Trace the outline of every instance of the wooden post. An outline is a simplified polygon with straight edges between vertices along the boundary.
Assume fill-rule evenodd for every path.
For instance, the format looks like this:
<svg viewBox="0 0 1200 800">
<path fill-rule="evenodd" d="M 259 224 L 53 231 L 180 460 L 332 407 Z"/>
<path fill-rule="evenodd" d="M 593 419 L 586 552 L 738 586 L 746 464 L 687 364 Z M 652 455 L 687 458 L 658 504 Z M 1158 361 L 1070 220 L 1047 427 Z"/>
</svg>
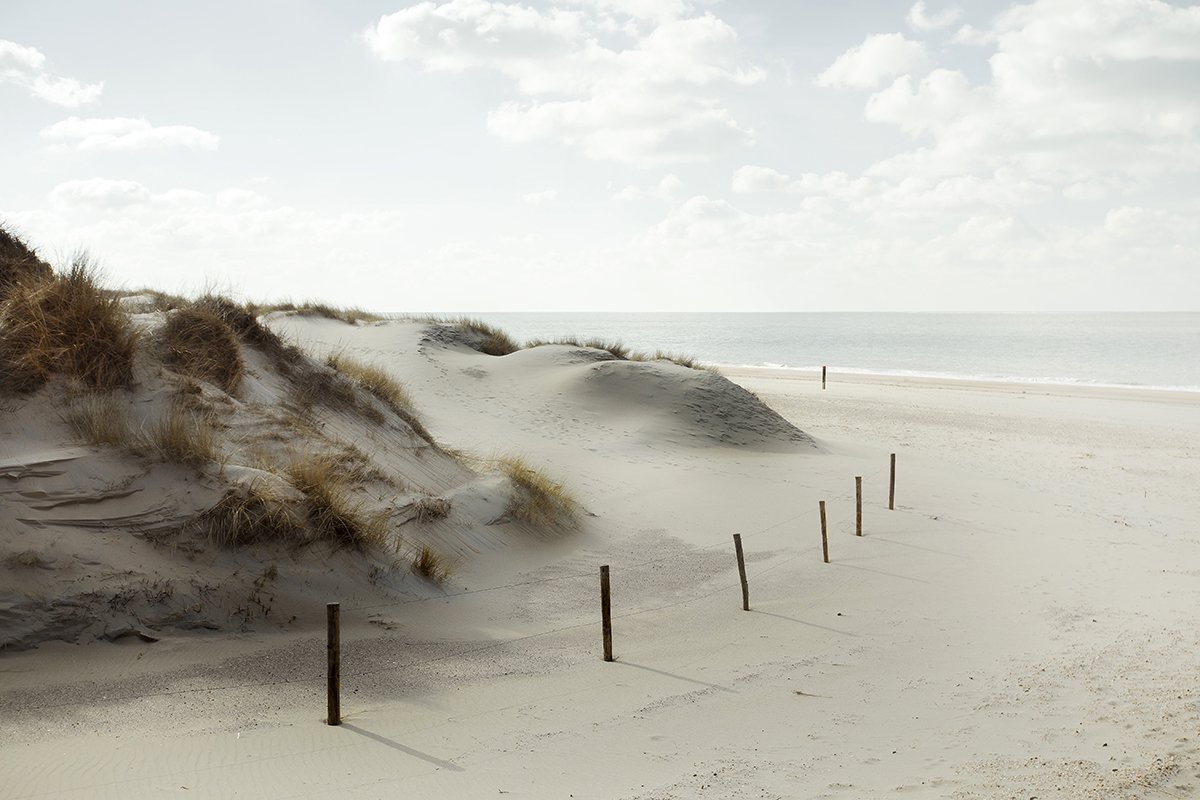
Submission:
<svg viewBox="0 0 1200 800">
<path fill-rule="evenodd" d="M 829 557 L 826 520 L 826 512 L 825 501 L 821 500 L 819 503 L 821 530 L 823 557 L 824 563 L 830 563 Z"/>
<path fill-rule="evenodd" d="M 610 662 L 614 660 L 612 652 L 611 606 L 610 597 L 610 589 L 609 566 L 605 565 L 600 567 L 601 608 L 602 612 L 603 661 Z"/>
<path fill-rule="evenodd" d="M 733 534 L 741 585 L 744 611 L 750 611 L 747 577 L 746 574 L 742 544 L 740 534 Z"/>
<path fill-rule="evenodd" d="M 896 454 L 892 453 L 890 457 L 889 499 L 888 510 L 894 510 L 895 483 L 896 471 Z"/>
<path fill-rule="evenodd" d="M 856 535 L 862 537 L 862 476 L 855 476 L 856 492 Z"/>
<path fill-rule="evenodd" d="M 327 724 L 333 726 L 340 725 L 340 603 L 327 603 L 327 647 L 328 665 L 327 688 Z"/>
<path fill-rule="evenodd" d="M 827 367 L 822 365 L 822 389 L 824 390 L 826 387 L 826 377 Z"/>
</svg>

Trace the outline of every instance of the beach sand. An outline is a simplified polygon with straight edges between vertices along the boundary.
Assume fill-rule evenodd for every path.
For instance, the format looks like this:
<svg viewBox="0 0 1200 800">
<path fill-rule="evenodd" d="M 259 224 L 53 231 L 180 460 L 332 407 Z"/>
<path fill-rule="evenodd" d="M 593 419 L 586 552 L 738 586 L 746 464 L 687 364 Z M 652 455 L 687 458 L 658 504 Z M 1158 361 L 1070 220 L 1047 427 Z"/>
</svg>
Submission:
<svg viewBox="0 0 1200 800">
<path fill-rule="evenodd" d="M 1200 630 L 1194 622 L 1200 591 L 1200 394 L 833 376 L 824 391 L 817 375 L 740 368 L 725 373 L 813 439 L 788 441 L 768 416 L 729 418 L 684 389 L 695 378 L 680 366 L 639 374 L 587 368 L 546 347 L 497 358 L 458 349 L 420 349 L 414 324 L 352 327 L 328 320 L 284 317 L 273 325 L 316 353 L 341 350 L 385 366 L 405 381 L 438 441 L 482 455 L 521 453 L 568 484 L 589 512 L 576 532 L 512 537 L 487 548 L 455 544 L 456 572 L 444 588 L 398 602 L 341 597 L 335 575 L 313 583 L 290 630 L 167 634 L 157 642 L 50 644 L 0 658 L 0 798 L 258 797 L 857 798 L 872 797 L 1165 798 L 1200 794 Z M 343 602 L 342 726 L 324 725 L 325 604 Z M 611 565 L 616 662 L 602 662 L 597 569 Z M 743 612 L 732 541 L 743 535 L 752 611 Z M 864 536 L 854 536 L 854 476 L 863 476 Z M 831 564 L 821 563 L 819 500 L 827 501 Z M 896 509 L 887 510 L 889 454 L 897 453 Z"/>
</svg>

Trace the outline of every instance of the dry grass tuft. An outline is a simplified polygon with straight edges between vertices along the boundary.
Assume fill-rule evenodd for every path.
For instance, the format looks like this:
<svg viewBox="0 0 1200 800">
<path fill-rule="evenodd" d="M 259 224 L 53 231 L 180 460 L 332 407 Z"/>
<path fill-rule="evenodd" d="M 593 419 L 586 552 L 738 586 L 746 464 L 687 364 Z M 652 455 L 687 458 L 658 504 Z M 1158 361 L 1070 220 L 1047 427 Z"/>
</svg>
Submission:
<svg viewBox="0 0 1200 800">
<path fill-rule="evenodd" d="M 693 357 L 659 350 L 651 354 L 632 350 L 621 341 L 596 339 L 582 340 L 575 337 L 561 337 L 553 340 L 536 339 L 528 341 L 525 347 L 532 348 L 548 345 L 560 345 L 607 351 L 617 359 L 640 362 L 657 361 L 668 361 L 687 368 L 704 371 L 717 372 L 714 368 L 704 365 Z"/>
<path fill-rule="evenodd" d="M 551 340 L 534 339 L 525 344 L 528 349 L 548 345 L 559 345 L 600 350 L 608 352 L 619 360 L 629 360 L 631 356 L 629 348 L 621 342 L 616 340 L 607 340 L 597 339 L 581 340 L 575 337 L 562 337 Z"/>
<path fill-rule="evenodd" d="M 245 485 L 228 490 L 219 502 L 193 520 L 191 527 L 207 535 L 214 542 L 226 548 L 271 541 L 300 541 L 303 529 L 303 517 L 292 507 L 290 498 L 278 487 L 258 478 Z"/>
<path fill-rule="evenodd" d="M 291 370 L 290 401 L 301 415 L 309 416 L 316 405 L 338 411 L 353 411 L 374 424 L 382 424 L 386 418 L 376 406 L 359 395 L 357 385 L 334 369 L 323 365 L 306 365 Z"/>
<path fill-rule="evenodd" d="M 38 389 L 56 372 L 75 378 L 91 388 L 108 389 L 131 384 L 133 375 L 133 362 L 138 336 L 119 300 L 100 288 L 95 267 L 82 255 L 76 258 L 67 273 L 37 282 L 14 284 L 0 306 L 0 391 L 29 392 Z"/>
<path fill-rule="evenodd" d="M 137 451 L 140 447 L 130 429 L 126 407 L 109 395 L 88 394 L 74 403 L 70 410 L 65 414 L 64 419 L 78 437 L 90 445 L 119 447 Z"/>
<path fill-rule="evenodd" d="M 35 252 L 18 236 L 0 224 L 0 302 L 4 299 L 15 286 L 33 284 L 52 278 L 52 268 L 37 256 Z"/>
<path fill-rule="evenodd" d="M 410 505 L 409 509 L 412 513 L 410 520 L 420 523 L 425 523 L 440 520 L 449 516 L 451 508 L 450 502 L 443 498 L 431 496 L 423 496 Z"/>
<path fill-rule="evenodd" d="M 328 355 L 326 362 L 331 368 L 355 382 L 386 404 L 393 412 L 407 423 L 417 435 L 433 445 L 433 438 L 416 412 L 410 395 L 402 385 L 382 369 L 356 361 L 342 353 Z"/>
<path fill-rule="evenodd" d="M 281 337 L 258 320 L 255 307 L 239 304 L 223 296 L 208 294 L 194 302 L 194 308 L 211 312 L 223 320 L 242 341 L 258 349 L 272 358 L 281 369 L 286 369 L 300 360 L 303 354 L 298 348 L 285 342 Z"/>
<path fill-rule="evenodd" d="M 165 461 L 182 464 L 201 465 L 217 461 L 220 455 L 212 428 L 200 417 L 177 406 L 173 407 L 151 427 L 148 442 L 150 448 Z"/>
<path fill-rule="evenodd" d="M 571 527 L 577 522 L 580 507 L 578 502 L 564 486 L 548 477 L 543 470 L 533 468 L 521 457 L 512 456 L 498 459 L 500 470 L 509 478 L 512 490 L 506 512 L 512 518 L 538 526 Z"/>
<path fill-rule="evenodd" d="M 380 368 L 362 363 L 341 353 L 337 353 L 327 356 L 326 364 L 338 372 L 353 380 L 393 408 L 403 408 L 411 411 L 413 403 L 410 396 L 401 384 Z"/>
<path fill-rule="evenodd" d="M 442 583 L 451 576 L 453 569 L 442 557 L 426 545 L 423 545 L 414 555 L 411 563 L 411 567 L 413 572 L 436 583 Z"/>
<path fill-rule="evenodd" d="M 343 546 L 352 546 L 360 549 L 383 544 L 386 540 L 389 528 L 387 514 L 368 515 L 354 499 L 350 480 L 339 470 L 336 459 L 328 455 L 294 457 L 284 470 L 290 483 L 305 495 L 308 520 L 318 538 Z"/>
<path fill-rule="evenodd" d="M 448 325 L 461 332 L 468 335 L 472 347 L 485 354 L 493 356 L 503 356 L 518 351 L 521 347 L 507 333 L 481 320 L 466 317 L 451 319 L 435 319 L 430 321 Z"/>
<path fill-rule="evenodd" d="M 302 316 L 317 316 L 341 321 L 350 324 L 379 321 L 384 319 L 378 315 L 360 308 L 353 307 L 347 308 L 336 307 L 321 303 L 308 302 L 298 305 L 289 301 L 283 301 L 275 303 L 257 304 L 253 307 L 257 314 L 264 314 L 276 311 L 290 312 Z"/>
<path fill-rule="evenodd" d="M 184 375 L 208 381 L 230 394 L 238 387 L 244 372 L 244 365 L 238 340 L 229 324 L 220 316 L 207 308 L 186 308 L 171 312 L 161 332 L 165 362 Z"/>
</svg>

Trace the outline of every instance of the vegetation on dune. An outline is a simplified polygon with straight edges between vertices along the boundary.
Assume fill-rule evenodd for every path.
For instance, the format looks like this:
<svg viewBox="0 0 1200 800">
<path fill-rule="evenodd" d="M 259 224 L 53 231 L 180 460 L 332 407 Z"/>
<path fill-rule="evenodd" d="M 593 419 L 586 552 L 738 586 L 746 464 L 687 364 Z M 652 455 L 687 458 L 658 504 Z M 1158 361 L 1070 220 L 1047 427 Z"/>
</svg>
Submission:
<svg viewBox="0 0 1200 800">
<path fill-rule="evenodd" d="M 441 583 L 450 577 L 452 573 L 452 568 L 443 557 L 426 545 L 422 545 L 414 554 L 410 565 L 413 572 L 436 583 Z"/>
<path fill-rule="evenodd" d="M 190 527 L 204 534 L 220 546 L 231 547 L 274 541 L 297 542 L 302 540 L 303 518 L 292 505 L 292 500 L 277 486 L 261 478 L 247 484 L 229 489 L 218 503 L 194 519 Z"/>
<path fill-rule="evenodd" d="M 20 284 L 36 283 L 52 277 L 52 268 L 44 261 L 18 236 L 0 224 L 0 302 L 6 297 L 12 288 Z"/>
<path fill-rule="evenodd" d="M 595 339 L 581 340 L 575 337 L 560 337 L 552 340 L 536 339 L 528 341 L 524 347 L 533 348 L 550 345 L 568 346 L 584 349 L 593 349 L 606 351 L 618 360 L 641 362 L 666 361 L 691 369 L 706 371 L 715 371 L 713 368 L 702 364 L 694 357 L 666 352 L 661 350 L 656 351 L 652 354 L 633 350 L 619 340 L 609 340 Z"/>
<path fill-rule="evenodd" d="M 379 367 L 365 364 L 349 357 L 343 353 L 330 354 L 325 363 L 337 372 L 355 382 L 380 400 L 409 425 L 417 435 L 436 447 L 432 437 L 415 409 L 410 395 L 400 383 Z"/>
<path fill-rule="evenodd" d="M 134 451 L 140 449 L 130 428 L 126 408 L 111 395 L 90 393 L 76 401 L 63 417 L 79 439 L 93 446 L 105 446 L 125 448 Z"/>
<path fill-rule="evenodd" d="M 10 286 L 7 295 L 0 304 L 0 391 L 19 393 L 36 391 L 54 374 L 61 374 L 77 379 L 90 388 L 107 389 L 130 385 L 133 375 L 133 362 L 139 338 L 119 300 L 100 289 L 94 267 L 86 256 L 77 256 L 67 272 L 37 281 L 18 281 Z"/>
<path fill-rule="evenodd" d="M 554 527 L 569 527 L 577 522 L 580 506 L 572 494 L 560 483 L 550 478 L 543 470 L 532 467 L 523 457 L 509 456 L 498 459 L 499 470 L 510 480 L 511 490 L 506 512 L 511 518 L 535 525 Z"/>
<path fill-rule="evenodd" d="M 409 505 L 408 509 L 412 515 L 410 520 L 422 523 L 437 521 L 448 517 L 452 506 L 449 501 L 443 498 L 431 496 L 423 496 Z"/>
<path fill-rule="evenodd" d="M 173 404 L 168 411 L 151 426 L 147 443 L 152 451 L 165 461 L 180 464 L 201 465 L 217 461 L 220 456 L 213 430 L 203 418 Z"/>
<path fill-rule="evenodd" d="M 323 303 L 308 302 L 298 305 L 289 301 L 283 301 L 274 303 L 253 304 L 251 308 L 258 315 L 279 311 L 295 313 L 300 316 L 317 316 L 341 321 L 350 324 L 379 321 L 384 318 L 376 314 L 357 307 L 343 308 L 331 306 Z"/>
<path fill-rule="evenodd" d="M 180 309 L 170 312 L 161 332 L 164 361 L 183 375 L 208 381 L 232 394 L 241 381 L 244 370 L 244 364 L 238 340 L 229 324 L 210 309 L 193 307 Z"/>
<path fill-rule="evenodd" d="M 308 521 L 318 538 L 340 545 L 363 549 L 384 544 L 389 530 L 387 514 L 366 514 L 360 503 L 353 499 L 353 484 L 338 468 L 336 460 L 330 456 L 295 456 L 284 470 L 289 483 L 305 495 Z"/>
</svg>

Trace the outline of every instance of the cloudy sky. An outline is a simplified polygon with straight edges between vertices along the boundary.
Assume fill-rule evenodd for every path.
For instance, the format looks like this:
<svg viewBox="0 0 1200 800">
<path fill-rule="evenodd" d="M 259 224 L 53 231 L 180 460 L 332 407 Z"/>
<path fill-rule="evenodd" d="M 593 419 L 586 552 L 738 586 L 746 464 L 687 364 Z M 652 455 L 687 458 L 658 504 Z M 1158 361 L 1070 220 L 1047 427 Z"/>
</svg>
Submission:
<svg viewBox="0 0 1200 800">
<path fill-rule="evenodd" d="M 101 260 L 111 283 L 188 292 L 214 287 L 250 298 L 318 299 L 382 310 L 796 310 L 1011 311 L 1200 310 L 1200 5 L 1156 0 L 1036 0 L 1030 3 L 854 0 L 446 0 L 119 2 L 4 0 L 0 16 L 0 218 L 53 261 L 82 246 Z"/>
</svg>

